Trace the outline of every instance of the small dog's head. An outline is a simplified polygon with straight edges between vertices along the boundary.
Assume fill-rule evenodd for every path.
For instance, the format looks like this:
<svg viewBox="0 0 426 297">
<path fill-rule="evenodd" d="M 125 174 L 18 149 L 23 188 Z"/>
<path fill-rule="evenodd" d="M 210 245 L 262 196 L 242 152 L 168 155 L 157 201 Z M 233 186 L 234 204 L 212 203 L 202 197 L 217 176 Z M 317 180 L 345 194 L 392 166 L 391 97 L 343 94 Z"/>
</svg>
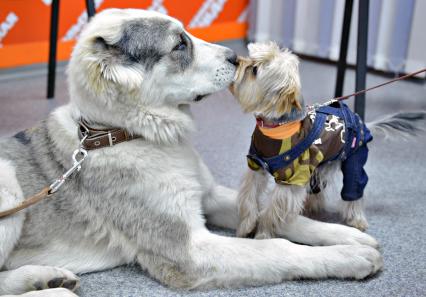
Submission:
<svg viewBox="0 0 426 297">
<path fill-rule="evenodd" d="M 249 53 L 249 57 L 243 57 L 239 59 L 239 66 L 237 70 L 235 80 L 231 87 L 231 91 L 238 100 L 245 112 L 252 112 L 270 118 L 277 118 L 286 113 L 290 112 L 294 109 L 302 109 L 299 99 L 301 87 L 298 66 L 299 62 L 297 56 L 293 54 L 287 49 L 280 50 L 277 44 L 273 42 L 267 43 L 252 43 L 248 45 Z"/>
</svg>

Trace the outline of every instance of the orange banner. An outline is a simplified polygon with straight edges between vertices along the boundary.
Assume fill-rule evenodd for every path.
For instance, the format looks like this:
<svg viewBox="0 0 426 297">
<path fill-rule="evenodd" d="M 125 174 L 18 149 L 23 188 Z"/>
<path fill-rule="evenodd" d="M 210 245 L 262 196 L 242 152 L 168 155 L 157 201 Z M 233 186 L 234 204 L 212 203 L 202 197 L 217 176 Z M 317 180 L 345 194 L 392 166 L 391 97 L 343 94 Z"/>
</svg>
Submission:
<svg viewBox="0 0 426 297">
<path fill-rule="evenodd" d="M 188 1 L 178 0 L 94 0 L 97 11 L 108 8 L 137 8 L 155 10 L 172 16 L 182 21 L 190 33 L 208 41 L 219 41 L 246 37 L 247 25 L 246 20 L 249 0 L 192 0 Z M 4 68 L 46 62 L 48 55 L 51 0 L 0 0 L 0 68 Z M 60 0 L 60 6 L 58 44 L 58 60 L 68 60 L 73 46 L 80 33 L 87 21 L 85 0 Z"/>
</svg>

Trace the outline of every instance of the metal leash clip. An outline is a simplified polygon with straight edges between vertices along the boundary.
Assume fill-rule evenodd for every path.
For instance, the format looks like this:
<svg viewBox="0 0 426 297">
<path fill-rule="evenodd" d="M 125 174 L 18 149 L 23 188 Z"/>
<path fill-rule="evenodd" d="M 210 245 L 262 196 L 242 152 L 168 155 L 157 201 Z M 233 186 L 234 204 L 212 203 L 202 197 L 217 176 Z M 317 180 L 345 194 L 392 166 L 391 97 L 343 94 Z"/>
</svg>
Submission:
<svg viewBox="0 0 426 297">
<path fill-rule="evenodd" d="M 82 139 L 80 143 L 80 147 L 76 150 L 73 153 L 72 158 L 73 162 L 73 166 L 60 177 L 52 183 L 49 187 L 49 195 L 50 195 L 58 191 L 60 187 L 61 187 L 68 177 L 72 175 L 76 170 L 77 172 L 81 170 L 81 165 L 87 156 L 88 154 L 87 150 L 85 150 L 82 146 L 83 141 L 88 137 L 87 133 Z"/>
<path fill-rule="evenodd" d="M 308 105 L 307 107 L 309 112 L 310 111 L 316 110 L 322 107 L 327 106 L 339 101 L 340 100 L 333 99 L 331 99 L 323 103 L 315 103 L 312 105 Z"/>
</svg>

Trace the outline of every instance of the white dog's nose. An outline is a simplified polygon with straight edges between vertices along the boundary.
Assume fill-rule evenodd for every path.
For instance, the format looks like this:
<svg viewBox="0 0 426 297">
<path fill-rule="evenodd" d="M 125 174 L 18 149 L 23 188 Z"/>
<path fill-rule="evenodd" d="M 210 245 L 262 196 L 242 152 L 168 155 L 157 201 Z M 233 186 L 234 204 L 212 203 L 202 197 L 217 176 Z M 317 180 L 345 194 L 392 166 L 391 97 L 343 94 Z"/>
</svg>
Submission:
<svg viewBox="0 0 426 297">
<path fill-rule="evenodd" d="M 232 51 L 228 55 L 226 59 L 227 61 L 237 67 L 238 65 L 238 57 L 236 53 Z"/>
</svg>

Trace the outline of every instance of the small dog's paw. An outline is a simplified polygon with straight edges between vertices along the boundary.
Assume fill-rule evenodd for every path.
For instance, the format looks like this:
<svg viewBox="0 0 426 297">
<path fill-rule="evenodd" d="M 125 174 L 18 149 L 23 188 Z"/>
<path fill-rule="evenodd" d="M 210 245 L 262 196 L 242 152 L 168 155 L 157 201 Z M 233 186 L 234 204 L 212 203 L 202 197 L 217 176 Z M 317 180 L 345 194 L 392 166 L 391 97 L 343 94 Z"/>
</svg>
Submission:
<svg viewBox="0 0 426 297">
<path fill-rule="evenodd" d="M 350 226 L 354 227 L 360 230 L 361 231 L 366 231 L 368 228 L 368 223 L 366 219 L 362 217 L 358 218 L 354 218 L 346 220 L 346 224 Z"/>
<path fill-rule="evenodd" d="M 14 285 L 13 291 L 21 293 L 29 291 L 50 289 L 53 288 L 64 288 L 74 292 L 79 286 L 79 278 L 71 272 L 65 269 L 49 266 L 25 265 L 12 271 L 10 278 Z"/>
<path fill-rule="evenodd" d="M 344 202 L 341 212 L 342 210 L 342 217 L 345 223 L 350 226 L 354 227 L 362 231 L 366 231 L 368 227 L 368 223 L 364 213 L 363 206 L 363 199 L 358 199 L 360 200 L 350 201 L 344 201 L 343 204 Z"/>
<path fill-rule="evenodd" d="M 254 238 L 258 240 L 266 239 L 270 239 L 274 237 L 273 236 L 272 233 L 271 233 L 267 231 L 264 230 L 256 232 L 255 236 Z"/>
<path fill-rule="evenodd" d="M 257 225 L 257 217 L 247 217 L 241 221 L 238 226 L 236 232 L 236 236 L 244 238 L 245 237 L 252 237 L 249 235 L 254 235 Z"/>
</svg>

